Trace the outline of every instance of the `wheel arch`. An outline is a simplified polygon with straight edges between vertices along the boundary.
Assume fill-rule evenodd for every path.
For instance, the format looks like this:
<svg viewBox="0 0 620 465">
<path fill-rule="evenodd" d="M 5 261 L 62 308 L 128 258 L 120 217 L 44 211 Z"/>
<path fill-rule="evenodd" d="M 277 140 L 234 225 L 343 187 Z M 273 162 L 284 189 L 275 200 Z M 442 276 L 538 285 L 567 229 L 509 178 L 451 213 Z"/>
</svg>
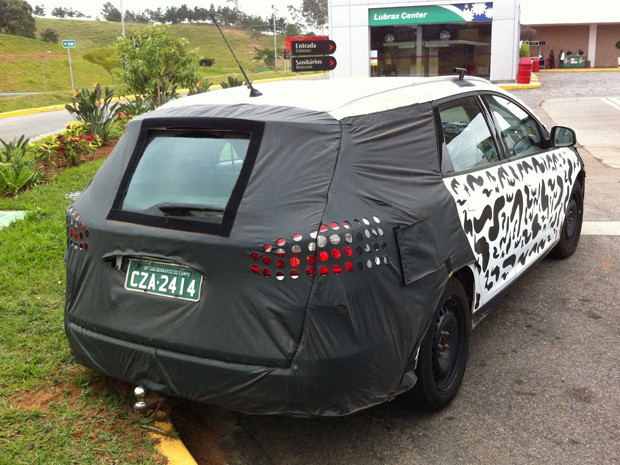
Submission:
<svg viewBox="0 0 620 465">
<path fill-rule="evenodd" d="M 578 174 L 576 180 L 576 182 L 579 182 L 581 186 L 582 190 L 583 191 L 585 195 L 585 183 L 586 173 L 584 169 L 582 169 Z"/>
<path fill-rule="evenodd" d="M 452 277 L 456 279 L 460 282 L 464 289 L 467 296 L 468 306 L 471 314 L 473 314 L 476 293 L 475 288 L 475 281 L 474 277 L 473 272 L 469 266 L 464 266 L 457 271 L 452 274 Z"/>
</svg>

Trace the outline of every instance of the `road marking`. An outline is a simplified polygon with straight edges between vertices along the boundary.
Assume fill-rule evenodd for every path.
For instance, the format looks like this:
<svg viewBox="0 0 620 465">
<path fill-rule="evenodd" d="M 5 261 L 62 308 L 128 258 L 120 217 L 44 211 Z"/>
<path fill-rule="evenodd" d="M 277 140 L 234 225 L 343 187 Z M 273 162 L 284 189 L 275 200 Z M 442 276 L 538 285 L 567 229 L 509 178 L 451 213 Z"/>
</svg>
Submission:
<svg viewBox="0 0 620 465">
<path fill-rule="evenodd" d="M 616 98 L 601 98 L 600 100 L 605 103 L 611 106 L 617 110 L 620 111 L 620 99 Z"/>
<path fill-rule="evenodd" d="M 595 235 L 620 236 L 620 221 L 616 222 L 602 221 L 583 221 L 581 235 Z"/>
</svg>

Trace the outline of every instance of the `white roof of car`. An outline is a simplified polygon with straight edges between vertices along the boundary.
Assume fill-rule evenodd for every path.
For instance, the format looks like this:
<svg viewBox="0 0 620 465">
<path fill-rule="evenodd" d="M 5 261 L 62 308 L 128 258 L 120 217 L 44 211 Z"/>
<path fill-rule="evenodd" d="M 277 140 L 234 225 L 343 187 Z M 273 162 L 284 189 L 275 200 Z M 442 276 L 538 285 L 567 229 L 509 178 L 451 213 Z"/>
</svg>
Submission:
<svg viewBox="0 0 620 465">
<path fill-rule="evenodd" d="M 263 95 L 256 97 L 250 97 L 250 90 L 245 86 L 212 91 L 172 101 L 165 105 L 166 108 L 196 105 L 232 105 L 243 104 L 294 107 L 328 113 L 339 120 L 349 116 L 369 114 L 423 102 L 427 102 L 471 91 L 484 89 L 502 92 L 503 91 L 484 79 L 467 77 L 464 81 L 459 81 L 457 76 L 443 76 L 445 77 L 425 78 L 386 77 L 304 80 L 284 81 L 253 84 Z"/>
</svg>

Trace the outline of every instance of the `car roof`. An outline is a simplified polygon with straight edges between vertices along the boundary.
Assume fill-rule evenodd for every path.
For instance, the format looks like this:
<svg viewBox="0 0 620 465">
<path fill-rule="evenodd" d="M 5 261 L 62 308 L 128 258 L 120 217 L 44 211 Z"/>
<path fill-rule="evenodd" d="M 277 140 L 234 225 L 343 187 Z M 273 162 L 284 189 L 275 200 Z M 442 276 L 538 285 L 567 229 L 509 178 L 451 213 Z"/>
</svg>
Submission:
<svg viewBox="0 0 620 465">
<path fill-rule="evenodd" d="M 250 90 L 245 86 L 212 91 L 172 101 L 161 108 L 185 107 L 197 105 L 263 105 L 289 107 L 328 113 L 338 120 L 350 116 L 369 114 L 401 107 L 417 103 L 429 102 L 446 97 L 483 89 L 501 92 L 503 91 L 484 79 L 473 77 L 467 77 L 461 81 L 456 75 L 430 78 L 419 77 L 415 78 L 397 77 L 353 78 L 279 81 L 275 82 L 261 82 L 253 86 L 263 94 L 257 97 L 250 97 Z"/>
</svg>

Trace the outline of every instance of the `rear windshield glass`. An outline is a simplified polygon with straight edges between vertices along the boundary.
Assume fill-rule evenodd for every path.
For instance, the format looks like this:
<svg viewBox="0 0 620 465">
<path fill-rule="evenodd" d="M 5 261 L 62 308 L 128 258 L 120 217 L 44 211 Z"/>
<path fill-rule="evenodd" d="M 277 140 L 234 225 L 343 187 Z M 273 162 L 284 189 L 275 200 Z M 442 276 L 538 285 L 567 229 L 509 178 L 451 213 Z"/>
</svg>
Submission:
<svg viewBox="0 0 620 465">
<path fill-rule="evenodd" d="M 220 221 L 223 215 L 242 168 L 248 149 L 251 135 L 247 133 L 228 131 L 196 130 L 150 130 L 148 136 L 147 143 L 128 184 L 121 210 L 157 216 L 190 217 L 195 220 Z"/>
</svg>

